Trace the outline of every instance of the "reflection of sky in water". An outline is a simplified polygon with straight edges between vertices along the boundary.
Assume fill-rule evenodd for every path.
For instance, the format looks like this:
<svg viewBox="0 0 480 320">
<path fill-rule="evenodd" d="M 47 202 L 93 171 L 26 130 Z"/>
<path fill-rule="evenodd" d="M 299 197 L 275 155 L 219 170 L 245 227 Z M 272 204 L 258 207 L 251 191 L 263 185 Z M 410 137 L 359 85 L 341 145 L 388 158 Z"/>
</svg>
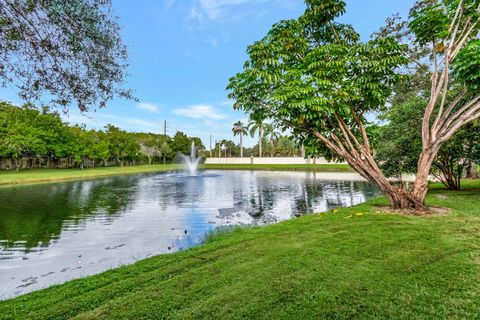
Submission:
<svg viewBox="0 0 480 320">
<path fill-rule="evenodd" d="M 216 227 L 244 224 L 266 224 L 287 219 L 303 213 L 326 211 L 332 208 L 357 204 L 378 194 L 376 188 L 365 182 L 356 174 L 346 173 L 337 173 L 242 171 L 207 171 L 200 177 L 189 177 L 175 173 L 140 175 L 41 185 L 0 188 L 0 298 L 4 298 L 75 278 L 99 272 L 123 264 L 127 264 L 152 255 L 176 251 L 200 243 L 206 234 Z"/>
</svg>

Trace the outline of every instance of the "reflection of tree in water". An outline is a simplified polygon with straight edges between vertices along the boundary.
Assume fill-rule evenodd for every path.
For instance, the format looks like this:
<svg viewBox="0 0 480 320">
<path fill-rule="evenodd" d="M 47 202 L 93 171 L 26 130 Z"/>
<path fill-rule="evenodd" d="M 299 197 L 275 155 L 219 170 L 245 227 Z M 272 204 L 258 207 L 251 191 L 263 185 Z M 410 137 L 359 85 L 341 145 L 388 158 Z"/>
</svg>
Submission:
<svg viewBox="0 0 480 320">
<path fill-rule="evenodd" d="M 359 202 L 357 199 L 363 201 L 377 195 L 379 190 L 371 184 L 361 181 L 331 181 L 325 189 L 326 209 L 329 210 L 335 208 L 342 207 L 351 206 Z"/>
<path fill-rule="evenodd" d="M 248 193 L 247 198 L 249 199 L 248 206 L 243 206 L 252 217 L 256 219 L 261 219 L 265 214 L 270 213 L 276 204 L 283 198 L 288 197 L 291 202 L 291 213 L 295 216 L 311 213 L 320 208 L 327 210 L 340 207 L 350 206 L 370 198 L 378 194 L 378 189 L 374 186 L 366 182 L 360 181 L 319 181 L 314 179 L 308 179 L 301 181 L 294 182 L 281 191 L 277 190 L 274 183 L 264 185 L 260 184 L 256 187 L 256 192 Z M 238 201 L 234 199 L 235 203 L 242 203 L 242 201 Z"/>
<path fill-rule="evenodd" d="M 250 203 L 251 207 L 248 213 L 251 217 L 255 219 L 259 219 L 266 214 L 264 213 L 272 210 L 276 201 L 276 198 L 278 195 L 274 190 L 272 185 L 258 184 L 256 191 L 250 199 Z"/>
<path fill-rule="evenodd" d="M 26 251 L 39 246 L 47 247 L 52 239 L 58 238 L 66 222 L 72 225 L 80 225 L 87 217 L 101 213 L 107 214 L 105 223 L 109 223 L 108 219 L 114 219 L 130 204 L 135 188 L 137 177 L 120 177 L 108 179 L 72 182 L 48 185 L 37 185 L 24 187 L 0 188 L 0 249 L 12 247 L 21 242 Z"/>
<path fill-rule="evenodd" d="M 315 201 L 324 197 L 322 184 L 315 181 L 310 181 L 308 180 L 298 186 L 300 191 L 293 199 L 292 204 L 292 214 L 295 216 L 300 216 L 300 215 L 313 212 L 315 207 Z"/>
</svg>

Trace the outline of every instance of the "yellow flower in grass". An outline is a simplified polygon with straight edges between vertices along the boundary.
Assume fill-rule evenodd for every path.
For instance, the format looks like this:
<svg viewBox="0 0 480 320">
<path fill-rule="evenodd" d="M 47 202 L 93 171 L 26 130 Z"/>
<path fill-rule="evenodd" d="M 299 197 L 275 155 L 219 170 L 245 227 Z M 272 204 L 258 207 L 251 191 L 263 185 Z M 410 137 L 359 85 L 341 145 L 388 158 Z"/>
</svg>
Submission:
<svg viewBox="0 0 480 320">
<path fill-rule="evenodd" d="M 333 209 L 332 212 L 334 214 L 338 212 L 338 210 L 337 209 Z"/>
<path fill-rule="evenodd" d="M 347 219 L 352 218 L 352 215 L 345 217 Z"/>
<path fill-rule="evenodd" d="M 366 215 L 362 212 L 359 212 L 354 215 L 358 216 L 362 216 Z"/>
</svg>

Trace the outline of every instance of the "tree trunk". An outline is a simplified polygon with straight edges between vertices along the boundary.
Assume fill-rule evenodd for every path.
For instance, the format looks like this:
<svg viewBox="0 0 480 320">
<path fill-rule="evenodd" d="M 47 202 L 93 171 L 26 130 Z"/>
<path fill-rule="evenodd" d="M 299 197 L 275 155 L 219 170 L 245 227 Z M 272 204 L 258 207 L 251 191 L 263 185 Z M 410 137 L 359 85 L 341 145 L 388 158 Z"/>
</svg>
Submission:
<svg viewBox="0 0 480 320">
<path fill-rule="evenodd" d="M 414 195 L 401 187 L 394 186 L 384 175 L 375 162 L 370 161 L 361 157 L 360 158 L 356 158 L 350 155 L 344 157 L 346 162 L 362 176 L 369 181 L 377 185 L 381 192 L 388 198 L 391 208 L 403 210 L 404 209 L 413 210 L 421 212 L 425 211 L 425 208 L 423 200 L 418 198 Z M 428 174 L 427 176 L 427 185 L 428 183 Z"/>
<path fill-rule="evenodd" d="M 243 134 L 241 130 L 240 133 L 240 157 L 243 158 Z"/>
<path fill-rule="evenodd" d="M 478 177 L 477 166 L 473 161 L 469 160 L 468 159 L 468 163 L 466 171 L 466 178 L 469 179 L 477 179 Z"/>
<path fill-rule="evenodd" d="M 431 168 L 434 160 L 438 151 L 438 148 L 429 147 L 424 149 L 420 155 L 418 163 L 417 173 L 413 187 L 411 193 L 412 196 L 423 204 L 424 204 L 425 199 L 428 189 L 429 177 Z"/>
<path fill-rule="evenodd" d="M 259 132 L 259 156 L 261 159 L 262 155 L 262 137 L 263 131 L 260 127 Z"/>
</svg>

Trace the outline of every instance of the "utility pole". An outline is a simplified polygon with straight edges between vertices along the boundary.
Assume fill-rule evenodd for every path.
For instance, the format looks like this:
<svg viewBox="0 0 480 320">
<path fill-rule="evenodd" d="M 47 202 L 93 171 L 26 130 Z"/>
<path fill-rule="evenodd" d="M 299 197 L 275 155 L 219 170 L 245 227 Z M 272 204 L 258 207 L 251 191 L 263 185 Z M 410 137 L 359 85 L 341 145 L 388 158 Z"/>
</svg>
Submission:
<svg viewBox="0 0 480 320">
<path fill-rule="evenodd" d="M 210 157 L 212 157 L 212 136 L 210 133 L 210 149 L 209 147 L 210 151 Z"/>
<path fill-rule="evenodd" d="M 167 122 L 165 119 L 164 124 L 164 135 L 166 138 L 167 133 L 166 135 L 167 126 Z"/>
</svg>

